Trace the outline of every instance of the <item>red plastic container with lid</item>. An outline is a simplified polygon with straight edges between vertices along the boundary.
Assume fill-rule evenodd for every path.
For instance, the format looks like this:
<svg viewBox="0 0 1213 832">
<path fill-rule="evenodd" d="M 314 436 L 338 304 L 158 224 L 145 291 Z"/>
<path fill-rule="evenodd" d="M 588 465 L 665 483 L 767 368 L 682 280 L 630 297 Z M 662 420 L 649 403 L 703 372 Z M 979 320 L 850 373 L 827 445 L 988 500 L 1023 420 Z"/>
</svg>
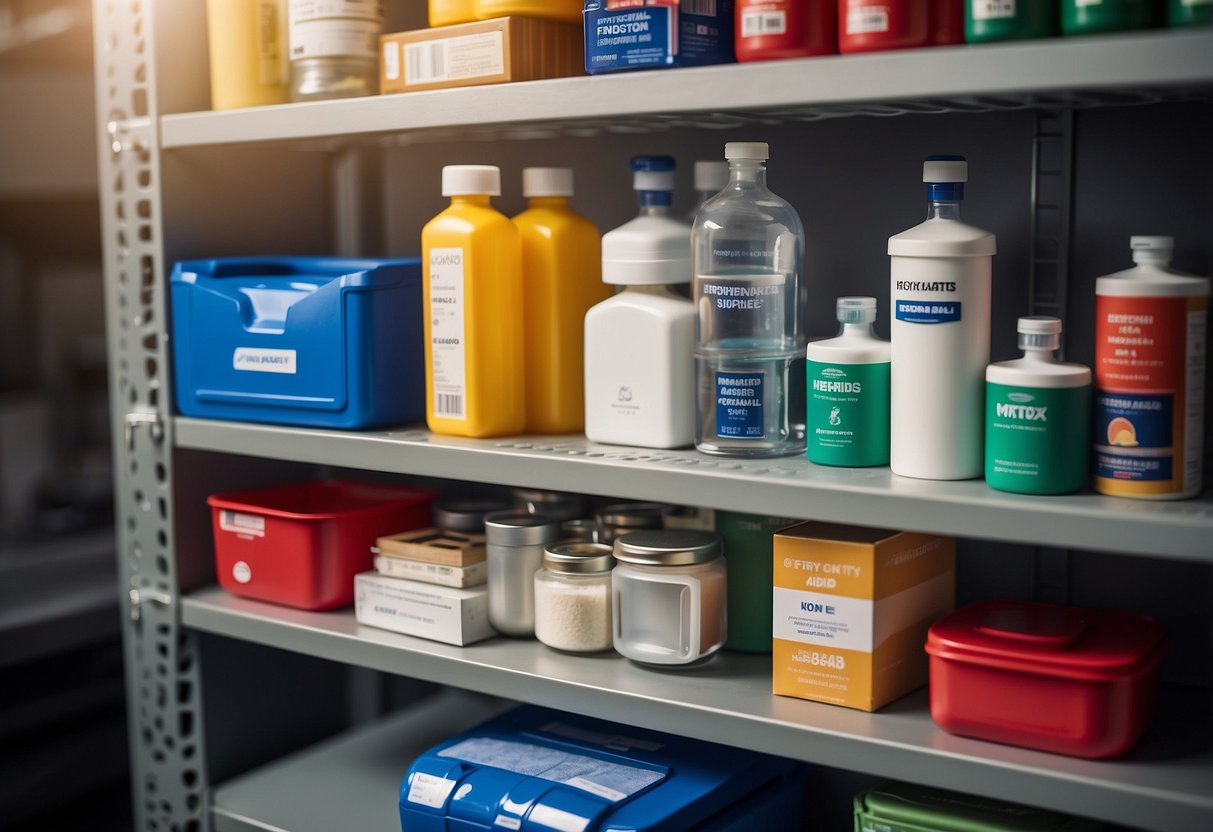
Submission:
<svg viewBox="0 0 1213 832">
<path fill-rule="evenodd" d="M 956 734 L 1086 758 L 1109 758 L 1125 754 L 1145 733 L 1154 711 L 1162 661 L 1167 651 L 1164 631 L 1158 620 L 1139 614 L 1011 600 L 993 600 L 971 604 L 936 622 L 929 630 L 925 649 L 930 656 L 930 701 L 932 717 L 943 729 Z"/>
<path fill-rule="evenodd" d="M 739 62 L 774 60 L 832 54 L 838 53 L 837 0 L 737 0 L 735 8 L 735 54 Z"/>
<path fill-rule="evenodd" d="M 838 0 L 839 51 L 845 54 L 860 52 L 917 48 L 942 45 L 960 44 L 964 43 L 964 0 Z"/>
<path fill-rule="evenodd" d="M 311 610 L 328 610 L 353 604 L 353 575 L 374 568 L 371 547 L 378 537 L 429 526 L 433 491 L 378 483 L 337 480 L 303 482 L 261 490 L 210 495 L 217 575 L 221 587 L 236 595 Z"/>
</svg>

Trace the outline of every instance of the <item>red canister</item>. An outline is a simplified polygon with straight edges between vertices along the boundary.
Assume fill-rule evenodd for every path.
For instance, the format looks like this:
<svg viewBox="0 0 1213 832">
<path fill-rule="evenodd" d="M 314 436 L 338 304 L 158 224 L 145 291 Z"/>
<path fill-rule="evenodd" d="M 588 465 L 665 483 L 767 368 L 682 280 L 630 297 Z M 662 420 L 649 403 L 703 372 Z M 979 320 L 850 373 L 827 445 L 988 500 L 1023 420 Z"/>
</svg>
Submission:
<svg viewBox="0 0 1213 832">
<path fill-rule="evenodd" d="M 1158 620 L 1139 614 L 1020 601 L 996 600 L 973 603 L 936 622 L 930 629 L 925 649 L 930 656 L 930 701 L 932 717 L 943 729 L 956 734 L 1079 757 L 1108 758 L 1125 754 L 1146 730 L 1154 710 L 1162 661 L 1167 651 L 1164 631 Z"/>
<path fill-rule="evenodd" d="M 838 53 L 837 0 L 737 0 L 735 8 L 735 51 L 738 62 L 785 59 Z"/>
<path fill-rule="evenodd" d="M 935 0 L 839 0 L 839 52 L 846 53 L 922 47 L 931 44 L 930 9 Z"/>
</svg>

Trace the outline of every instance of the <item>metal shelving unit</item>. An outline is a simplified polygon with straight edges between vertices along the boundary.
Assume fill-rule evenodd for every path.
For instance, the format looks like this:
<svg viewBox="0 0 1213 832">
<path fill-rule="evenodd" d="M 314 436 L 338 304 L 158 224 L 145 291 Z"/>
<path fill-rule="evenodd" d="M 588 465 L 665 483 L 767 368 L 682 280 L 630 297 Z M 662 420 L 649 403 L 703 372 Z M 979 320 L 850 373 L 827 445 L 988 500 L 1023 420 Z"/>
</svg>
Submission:
<svg viewBox="0 0 1213 832">
<path fill-rule="evenodd" d="M 892 478 L 887 471 L 831 471 L 794 459 L 747 463 L 708 459 L 694 453 L 607 448 L 561 437 L 476 441 L 438 438 L 416 428 L 349 433 L 204 421 L 172 416 L 167 341 L 167 260 L 208 209 L 193 205 L 180 183 L 209 169 L 192 161 L 230 160 L 258 147 L 342 155 L 352 144 L 387 153 L 401 145 L 454 139 L 582 137 L 913 113 L 960 113 L 1213 100 L 1213 30 L 1138 34 L 574 79 L 213 113 L 200 111 L 197 86 L 182 92 L 205 64 L 198 38 L 203 3 L 95 2 L 98 128 L 123 603 L 130 605 L 125 641 L 137 826 L 140 831 L 393 828 L 393 794 L 404 766 L 416 750 L 489 712 L 448 692 L 441 698 L 218 785 L 208 780 L 198 636 L 208 633 L 356 666 L 472 689 L 861 771 L 967 790 L 1158 830 L 1205 828 L 1213 824 L 1213 738 L 1206 694 L 1174 690 L 1146 742 L 1123 762 L 1093 763 L 951 737 L 934 727 L 921 692 L 871 714 L 769 695 L 769 659 L 731 655 L 688 673 L 658 673 L 616 659 L 560 656 L 536 644 L 501 639 L 459 649 L 358 626 L 349 612 L 312 614 L 244 601 L 210 588 L 182 596 L 207 570 L 199 546 L 186 539 L 197 506 L 177 504 L 222 454 L 450 479 L 563 489 L 610 496 L 661 499 L 795 517 L 821 517 L 1032 544 L 1165 558 L 1196 569 L 1213 565 L 1213 499 L 1159 505 L 1083 495 L 1050 501 L 994 492 L 979 483 L 924 483 Z"/>
</svg>

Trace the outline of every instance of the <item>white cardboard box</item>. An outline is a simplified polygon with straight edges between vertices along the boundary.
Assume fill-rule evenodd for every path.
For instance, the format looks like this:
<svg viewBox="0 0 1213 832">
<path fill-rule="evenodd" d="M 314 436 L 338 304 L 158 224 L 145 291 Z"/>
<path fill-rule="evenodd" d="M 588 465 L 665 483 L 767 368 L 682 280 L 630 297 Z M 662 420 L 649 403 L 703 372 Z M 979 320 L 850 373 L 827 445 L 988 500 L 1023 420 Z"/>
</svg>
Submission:
<svg viewBox="0 0 1213 832">
<path fill-rule="evenodd" d="M 487 580 L 487 563 L 483 561 L 464 567 L 451 566 L 404 558 L 379 555 L 374 558 L 375 570 L 383 576 L 407 579 L 443 586 L 464 588 L 484 585 Z"/>
<path fill-rule="evenodd" d="M 355 614 L 359 623 L 405 634 L 461 646 L 491 637 L 496 633 L 489 624 L 487 592 L 486 588 L 465 589 L 441 586 L 367 572 L 355 575 Z"/>
</svg>

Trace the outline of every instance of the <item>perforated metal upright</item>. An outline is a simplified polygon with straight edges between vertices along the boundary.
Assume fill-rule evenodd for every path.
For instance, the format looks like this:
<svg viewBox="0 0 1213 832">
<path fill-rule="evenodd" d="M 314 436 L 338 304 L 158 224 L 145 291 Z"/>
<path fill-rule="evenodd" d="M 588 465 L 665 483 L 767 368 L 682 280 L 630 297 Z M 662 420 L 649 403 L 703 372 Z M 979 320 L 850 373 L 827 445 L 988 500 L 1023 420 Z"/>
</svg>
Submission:
<svg viewBox="0 0 1213 832">
<path fill-rule="evenodd" d="M 148 0 L 99 0 L 93 5 L 99 166 L 117 520 L 118 574 L 130 603 L 124 642 L 136 830 L 186 832 L 207 828 L 196 638 L 180 625 L 172 516 L 172 444 L 168 389 L 159 158 L 153 41 L 156 4 Z"/>
</svg>

